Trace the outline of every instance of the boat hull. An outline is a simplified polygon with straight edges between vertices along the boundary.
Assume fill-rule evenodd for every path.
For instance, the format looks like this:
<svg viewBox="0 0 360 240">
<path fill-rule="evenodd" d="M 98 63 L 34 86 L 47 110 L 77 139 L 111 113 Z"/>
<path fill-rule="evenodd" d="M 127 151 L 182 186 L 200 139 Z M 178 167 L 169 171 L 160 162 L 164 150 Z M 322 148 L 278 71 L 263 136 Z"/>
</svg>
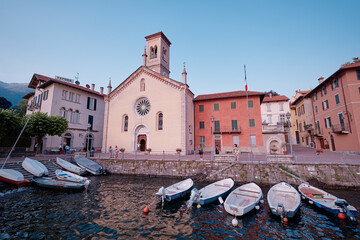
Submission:
<svg viewBox="0 0 360 240">
<path fill-rule="evenodd" d="M 0 180 L 14 185 L 21 186 L 27 185 L 31 182 L 30 181 L 24 178 L 23 174 L 18 171 L 11 169 L 0 169 Z"/>
<path fill-rule="evenodd" d="M 60 166 L 68 171 L 72 172 L 79 175 L 84 175 L 82 174 L 86 173 L 86 170 L 71 163 L 58 157 L 56 159 L 56 163 Z"/>
<path fill-rule="evenodd" d="M 234 181 L 230 178 L 228 178 L 216 182 L 209 185 L 199 190 L 200 197 L 198 202 L 197 203 L 201 205 L 203 205 L 211 203 L 215 201 L 220 197 L 225 197 L 231 190 L 234 185 Z"/>
<path fill-rule="evenodd" d="M 60 189 L 72 189 L 76 190 L 78 189 L 82 189 L 85 187 L 84 183 L 67 181 L 56 179 L 49 178 L 45 177 L 33 177 L 33 180 L 38 186 L 47 188 Z"/>
<path fill-rule="evenodd" d="M 164 195 L 159 191 L 160 192 L 156 193 L 156 198 L 161 201 L 163 196 L 165 201 L 168 202 L 181 198 L 189 194 L 190 193 L 193 186 L 193 182 L 190 178 L 174 184 L 164 189 Z"/>
<path fill-rule="evenodd" d="M 39 161 L 28 158 L 25 158 L 23 162 L 22 161 L 22 166 L 25 170 L 34 175 L 38 177 L 45 176 L 49 173 L 47 168 L 41 163 Z"/>
<path fill-rule="evenodd" d="M 75 161 L 80 167 L 85 169 L 87 171 L 93 174 L 93 175 L 97 175 L 106 174 L 106 169 L 102 167 L 102 166 L 91 160 L 86 158 L 76 158 Z"/>
<path fill-rule="evenodd" d="M 84 182 L 88 181 L 88 178 L 77 175 L 73 173 L 57 169 L 55 172 L 56 177 L 61 180 L 77 182 Z"/>
</svg>

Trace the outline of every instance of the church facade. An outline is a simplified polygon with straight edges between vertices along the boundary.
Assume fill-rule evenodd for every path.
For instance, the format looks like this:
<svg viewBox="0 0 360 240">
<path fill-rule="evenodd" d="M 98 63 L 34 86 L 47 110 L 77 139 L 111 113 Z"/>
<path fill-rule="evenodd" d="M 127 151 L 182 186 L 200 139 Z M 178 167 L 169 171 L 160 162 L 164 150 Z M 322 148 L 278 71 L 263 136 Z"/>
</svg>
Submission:
<svg viewBox="0 0 360 240">
<path fill-rule="evenodd" d="M 110 81 L 108 88 L 108 94 L 105 98 L 105 105 L 103 139 L 103 151 L 107 151 L 111 147 L 125 148 L 125 152 L 140 151 L 145 151 L 149 148 L 153 153 L 159 152 L 175 153 L 176 149 L 181 149 L 182 154 L 192 153 L 194 149 L 194 118 L 193 101 L 194 95 L 190 90 L 187 84 L 187 74 L 184 66 L 181 82 L 170 78 L 169 59 L 170 61 L 170 47 L 171 43 L 163 33 L 159 32 L 145 37 L 146 41 L 146 48 L 143 56 L 143 64 L 118 86 L 112 90 Z"/>
</svg>

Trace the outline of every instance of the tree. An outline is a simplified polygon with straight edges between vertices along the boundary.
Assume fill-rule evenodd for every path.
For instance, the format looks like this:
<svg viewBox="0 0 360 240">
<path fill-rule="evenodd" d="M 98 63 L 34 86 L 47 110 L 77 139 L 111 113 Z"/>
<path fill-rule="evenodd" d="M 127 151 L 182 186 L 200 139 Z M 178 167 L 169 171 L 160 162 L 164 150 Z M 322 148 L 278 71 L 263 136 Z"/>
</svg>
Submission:
<svg viewBox="0 0 360 240">
<path fill-rule="evenodd" d="M 0 109 L 0 140 L 4 139 L 7 136 L 13 136 L 15 132 L 16 133 L 18 134 L 19 133 L 22 126 L 21 119 L 21 117 L 16 114 L 15 113 L 13 110 L 5 109 Z"/>
<path fill-rule="evenodd" d="M 22 117 L 25 116 L 27 110 L 27 106 L 28 100 L 26 99 L 21 100 L 17 105 L 16 105 L 11 109 L 14 109 L 17 114 Z"/>
<path fill-rule="evenodd" d="M 10 108 L 12 105 L 13 104 L 6 99 L 7 98 L 1 97 L 0 98 L 0 109 L 10 109 Z"/>
<path fill-rule="evenodd" d="M 43 137 L 48 134 L 48 135 L 52 136 L 56 135 L 60 136 L 67 130 L 68 126 L 68 121 L 62 117 L 58 116 L 48 116 L 47 113 L 35 112 L 31 117 L 27 126 L 26 131 L 37 139 L 37 143 L 40 144 Z M 36 150 L 36 153 L 40 152 L 39 151 L 39 146 Z"/>
</svg>

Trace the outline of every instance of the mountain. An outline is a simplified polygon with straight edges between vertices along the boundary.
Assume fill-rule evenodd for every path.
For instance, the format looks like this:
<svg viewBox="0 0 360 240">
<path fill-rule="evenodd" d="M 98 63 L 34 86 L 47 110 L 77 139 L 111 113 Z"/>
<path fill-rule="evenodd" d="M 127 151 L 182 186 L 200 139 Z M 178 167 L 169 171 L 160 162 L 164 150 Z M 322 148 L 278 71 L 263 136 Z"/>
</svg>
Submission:
<svg viewBox="0 0 360 240">
<path fill-rule="evenodd" d="M 12 103 L 12 107 L 13 106 L 17 105 L 19 101 L 21 101 L 23 96 L 30 92 L 34 91 L 34 89 L 32 89 L 28 88 L 28 83 L 7 83 L 0 81 L 0 97 L 4 97 L 5 98 Z"/>
</svg>

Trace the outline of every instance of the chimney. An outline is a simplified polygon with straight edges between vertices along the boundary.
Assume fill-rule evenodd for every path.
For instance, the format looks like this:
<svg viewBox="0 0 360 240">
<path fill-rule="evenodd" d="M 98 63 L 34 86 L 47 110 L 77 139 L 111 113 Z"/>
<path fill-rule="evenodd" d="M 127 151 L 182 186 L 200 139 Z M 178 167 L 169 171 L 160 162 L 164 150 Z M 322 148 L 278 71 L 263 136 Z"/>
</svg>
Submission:
<svg viewBox="0 0 360 240">
<path fill-rule="evenodd" d="M 358 57 L 354 57 L 353 60 L 354 63 L 356 63 L 360 62 L 360 59 Z"/>
<path fill-rule="evenodd" d="M 269 96 L 271 99 L 273 95 L 270 91 Z"/>
<path fill-rule="evenodd" d="M 102 87 L 100 87 L 100 94 L 103 95 L 103 92 L 104 88 Z"/>
<path fill-rule="evenodd" d="M 108 96 L 111 92 L 112 87 L 111 84 L 111 78 L 109 78 L 109 83 L 107 87 L 107 94 Z"/>
<path fill-rule="evenodd" d="M 318 80 L 320 85 L 324 80 L 324 77 L 320 77 Z"/>
<path fill-rule="evenodd" d="M 95 84 L 93 82 L 91 85 L 91 89 L 93 92 L 95 88 Z"/>
<path fill-rule="evenodd" d="M 86 84 L 86 88 L 88 88 L 89 90 L 90 86 L 89 84 L 88 84 Z"/>
</svg>

